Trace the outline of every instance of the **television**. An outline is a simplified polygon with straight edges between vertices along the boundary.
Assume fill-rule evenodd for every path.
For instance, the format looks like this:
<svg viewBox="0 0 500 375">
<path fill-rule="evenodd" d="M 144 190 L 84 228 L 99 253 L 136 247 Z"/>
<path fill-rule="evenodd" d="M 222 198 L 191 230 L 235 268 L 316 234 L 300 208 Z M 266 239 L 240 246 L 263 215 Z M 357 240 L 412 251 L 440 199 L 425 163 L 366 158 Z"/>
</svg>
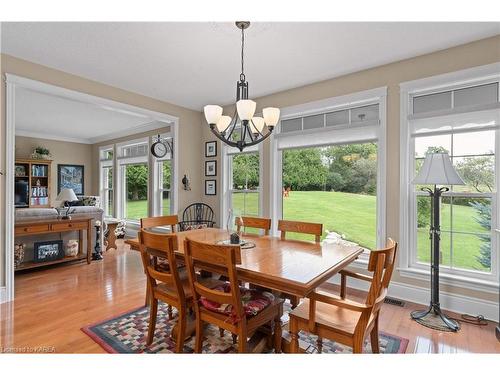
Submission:
<svg viewBox="0 0 500 375">
<path fill-rule="evenodd" d="M 15 182 L 15 207 L 28 207 L 29 205 L 29 185 L 27 180 L 18 180 L 16 181 Z"/>
</svg>

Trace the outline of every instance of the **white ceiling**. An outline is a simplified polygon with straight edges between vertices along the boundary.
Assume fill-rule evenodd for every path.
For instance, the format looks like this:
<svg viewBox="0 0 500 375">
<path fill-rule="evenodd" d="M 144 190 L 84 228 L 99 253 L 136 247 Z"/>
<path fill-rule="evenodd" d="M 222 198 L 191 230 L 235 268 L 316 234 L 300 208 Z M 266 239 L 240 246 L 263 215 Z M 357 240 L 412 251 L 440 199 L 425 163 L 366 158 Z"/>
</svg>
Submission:
<svg viewBox="0 0 500 375">
<path fill-rule="evenodd" d="M 227 104 L 234 101 L 235 84 L 239 76 L 240 34 L 232 23 L 27 23 L 2 23 L 2 52 L 104 83 L 200 111 L 205 104 Z M 500 33 L 500 23 L 367 23 L 294 23 L 253 23 L 247 31 L 246 42 L 246 72 L 251 97 L 256 97 L 450 47 L 495 35 Z"/>
<path fill-rule="evenodd" d="M 145 115 L 122 110 L 108 106 L 93 104 L 22 88 L 16 88 L 16 110 L 15 116 L 16 122 L 15 127 L 16 135 L 76 142 L 90 144 L 139 132 L 156 129 L 168 125 L 153 120 Z"/>
</svg>

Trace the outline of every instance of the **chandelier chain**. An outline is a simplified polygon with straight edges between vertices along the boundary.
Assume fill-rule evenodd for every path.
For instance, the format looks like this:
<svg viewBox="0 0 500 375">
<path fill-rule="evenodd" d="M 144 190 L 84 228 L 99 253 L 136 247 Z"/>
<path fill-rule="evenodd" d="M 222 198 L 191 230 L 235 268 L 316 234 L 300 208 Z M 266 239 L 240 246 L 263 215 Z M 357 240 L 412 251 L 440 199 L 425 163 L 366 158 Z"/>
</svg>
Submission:
<svg viewBox="0 0 500 375">
<path fill-rule="evenodd" d="M 245 42 L 244 35 L 244 28 L 242 28 L 242 35 L 241 42 L 242 40 L 241 47 L 241 69 L 240 80 L 245 80 L 244 67 L 244 40 Z"/>
</svg>

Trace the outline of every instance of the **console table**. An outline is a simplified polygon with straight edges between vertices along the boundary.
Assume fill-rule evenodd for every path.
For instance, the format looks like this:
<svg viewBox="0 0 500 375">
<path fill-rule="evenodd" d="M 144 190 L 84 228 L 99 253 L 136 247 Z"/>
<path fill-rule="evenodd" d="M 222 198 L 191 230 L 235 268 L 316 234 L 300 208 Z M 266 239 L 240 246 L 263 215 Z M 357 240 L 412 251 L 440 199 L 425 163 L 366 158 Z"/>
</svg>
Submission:
<svg viewBox="0 0 500 375">
<path fill-rule="evenodd" d="M 64 220 L 60 219 L 55 219 L 49 220 L 45 219 L 25 221 L 20 221 L 15 223 L 15 237 L 39 234 L 58 233 L 72 231 L 79 231 L 78 255 L 74 256 L 66 256 L 61 259 L 44 262 L 32 262 L 34 261 L 23 262 L 15 271 L 30 269 L 55 264 L 86 259 L 88 264 L 91 264 L 92 247 L 92 217 L 84 216 Z M 84 231 L 86 231 L 86 253 L 83 252 L 83 247 Z"/>
</svg>

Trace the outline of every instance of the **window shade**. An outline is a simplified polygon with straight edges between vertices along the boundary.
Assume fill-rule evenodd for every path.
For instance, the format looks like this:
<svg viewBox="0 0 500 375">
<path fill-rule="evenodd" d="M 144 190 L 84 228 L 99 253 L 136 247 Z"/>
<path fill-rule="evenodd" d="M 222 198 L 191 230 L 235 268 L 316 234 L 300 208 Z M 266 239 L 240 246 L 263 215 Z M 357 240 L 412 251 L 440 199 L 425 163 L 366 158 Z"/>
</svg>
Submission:
<svg viewBox="0 0 500 375">
<path fill-rule="evenodd" d="M 410 118 L 410 131 L 412 135 L 427 134 L 440 132 L 457 131 L 477 130 L 486 129 L 495 129 L 500 127 L 500 106 L 495 104 L 495 108 L 463 113 L 454 113 L 446 115 L 432 117 L 414 118 Z"/>
<path fill-rule="evenodd" d="M 329 130 L 318 131 L 309 133 L 291 134 L 280 134 L 276 136 L 277 147 L 280 150 L 291 148 L 311 147 L 332 145 L 336 144 L 355 143 L 375 141 L 378 139 L 380 126 L 376 120 L 376 124 L 341 129 L 327 128 Z"/>
</svg>

